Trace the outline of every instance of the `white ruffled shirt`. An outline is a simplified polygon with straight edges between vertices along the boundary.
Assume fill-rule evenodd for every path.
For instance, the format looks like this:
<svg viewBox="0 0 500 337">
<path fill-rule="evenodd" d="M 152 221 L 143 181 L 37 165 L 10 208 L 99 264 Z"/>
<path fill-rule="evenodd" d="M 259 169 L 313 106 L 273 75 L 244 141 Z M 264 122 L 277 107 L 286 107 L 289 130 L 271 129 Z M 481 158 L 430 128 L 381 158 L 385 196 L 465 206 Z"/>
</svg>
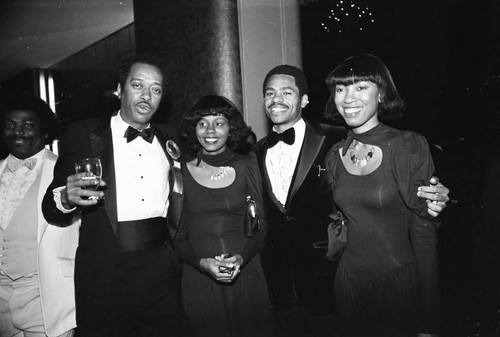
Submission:
<svg viewBox="0 0 500 337">
<path fill-rule="evenodd" d="M 293 125 L 295 132 L 295 140 L 293 144 L 289 145 L 281 141 L 267 151 L 265 162 L 272 188 L 274 194 L 283 206 L 286 205 L 287 198 L 289 190 L 305 135 L 306 124 L 302 118 Z M 276 131 L 275 126 L 272 130 Z"/>
<path fill-rule="evenodd" d="M 5 159 L 8 162 L 0 176 L 0 206 L 0 227 L 6 229 L 12 218 L 17 208 L 20 204 L 33 183 L 39 174 L 40 174 L 46 150 L 45 148 L 30 158 L 36 158 L 36 164 L 34 168 L 30 170 L 27 166 L 20 166 L 17 170 L 13 171 L 9 170 L 9 161 L 19 160 L 11 154 Z"/>
</svg>

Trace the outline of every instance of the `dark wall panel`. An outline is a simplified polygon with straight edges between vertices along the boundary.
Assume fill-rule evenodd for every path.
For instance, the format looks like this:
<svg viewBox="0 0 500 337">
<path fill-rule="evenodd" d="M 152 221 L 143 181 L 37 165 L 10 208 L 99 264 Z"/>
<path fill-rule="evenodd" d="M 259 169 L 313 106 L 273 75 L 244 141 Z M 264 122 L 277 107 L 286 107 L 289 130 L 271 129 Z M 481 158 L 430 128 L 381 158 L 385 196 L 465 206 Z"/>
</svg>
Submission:
<svg viewBox="0 0 500 337">
<path fill-rule="evenodd" d="M 193 105 L 197 99 L 207 94 L 216 94 L 225 96 L 230 99 L 241 109 L 242 103 L 242 94 L 237 2 L 233 0 L 200 0 L 178 1 L 143 0 L 134 2 L 134 11 L 136 31 L 136 47 L 138 53 L 151 53 L 161 57 L 167 62 L 167 79 L 168 91 L 163 104 L 162 113 L 168 113 L 163 118 L 175 123 L 189 107 Z"/>
<path fill-rule="evenodd" d="M 116 89 L 118 82 L 118 66 L 120 62 L 135 53 L 135 42 L 134 23 L 50 67 L 55 76 L 56 90 L 56 112 L 63 123 L 81 119 L 101 116 L 119 108 L 119 101 L 110 93 Z"/>
</svg>

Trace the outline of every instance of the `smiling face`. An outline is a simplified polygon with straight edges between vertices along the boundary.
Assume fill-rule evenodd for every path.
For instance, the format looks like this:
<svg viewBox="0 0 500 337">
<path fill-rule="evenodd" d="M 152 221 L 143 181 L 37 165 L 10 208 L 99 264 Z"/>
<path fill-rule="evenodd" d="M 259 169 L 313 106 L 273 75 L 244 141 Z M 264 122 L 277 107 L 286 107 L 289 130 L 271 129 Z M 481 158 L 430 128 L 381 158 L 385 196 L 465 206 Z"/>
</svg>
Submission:
<svg viewBox="0 0 500 337">
<path fill-rule="evenodd" d="M 348 86 L 337 84 L 335 87 L 335 103 L 337 109 L 348 125 L 352 128 L 354 133 L 362 133 L 371 129 L 379 124 L 378 117 L 378 106 L 380 102 L 381 94 L 376 84 L 369 81 L 361 81 Z"/>
<path fill-rule="evenodd" d="M 121 115 L 125 122 L 136 129 L 141 130 L 148 126 L 154 114 L 158 108 L 162 97 L 163 83 L 163 76 L 160 70 L 155 66 L 144 63 L 135 63 L 131 68 L 123 88 L 118 84 L 118 96 L 121 100 Z"/>
<path fill-rule="evenodd" d="M 230 130 L 230 126 L 227 118 L 221 115 L 212 116 L 212 114 L 201 118 L 196 125 L 196 132 L 197 138 L 205 154 L 214 155 L 224 152 L 229 134 Z"/>
<path fill-rule="evenodd" d="M 266 114 L 276 128 L 278 132 L 282 132 L 293 126 L 302 116 L 302 110 L 308 103 L 308 96 L 304 95 L 300 98 L 299 90 L 295 83 L 294 77 L 287 75 L 273 75 L 268 81 L 266 85 L 264 94 Z"/>
<path fill-rule="evenodd" d="M 34 111 L 19 110 L 14 110 L 3 115 L 1 129 L 1 137 L 8 150 L 9 153 L 20 159 L 26 159 L 36 154 L 44 148 L 45 144 L 45 136 L 42 124 L 38 116 Z"/>
</svg>

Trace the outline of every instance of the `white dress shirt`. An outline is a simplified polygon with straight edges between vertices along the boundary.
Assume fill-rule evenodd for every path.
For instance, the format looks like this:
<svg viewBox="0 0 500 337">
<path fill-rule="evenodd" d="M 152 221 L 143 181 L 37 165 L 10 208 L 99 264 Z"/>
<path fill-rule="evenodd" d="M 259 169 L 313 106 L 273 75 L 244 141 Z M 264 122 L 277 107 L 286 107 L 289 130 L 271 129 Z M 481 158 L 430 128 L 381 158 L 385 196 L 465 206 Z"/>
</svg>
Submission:
<svg viewBox="0 0 500 337">
<path fill-rule="evenodd" d="M 120 113 L 111 118 L 111 123 L 116 181 L 117 205 L 117 211 L 118 221 L 126 221 L 143 219 L 155 217 L 166 217 L 168 208 L 169 183 L 168 179 L 170 164 L 156 136 L 151 145 L 139 136 L 128 144 L 124 134 L 129 125 L 122 119 Z"/>
<path fill-rule="evenodd" d="M 275 195 L 282 205 L 286 204 L 288 194 L 289 190 L 305 135 L 306 124 L 302 118 L 293 125 L 295 132 L 295 140 L 293 144 L 289 145 L 280 140 L 273 148 L 268 149 L 265 161 L 266 168 L 268 173 L 274 195 Z M 276 131 L 275 126 L 272 130 Z"/>
</svg>

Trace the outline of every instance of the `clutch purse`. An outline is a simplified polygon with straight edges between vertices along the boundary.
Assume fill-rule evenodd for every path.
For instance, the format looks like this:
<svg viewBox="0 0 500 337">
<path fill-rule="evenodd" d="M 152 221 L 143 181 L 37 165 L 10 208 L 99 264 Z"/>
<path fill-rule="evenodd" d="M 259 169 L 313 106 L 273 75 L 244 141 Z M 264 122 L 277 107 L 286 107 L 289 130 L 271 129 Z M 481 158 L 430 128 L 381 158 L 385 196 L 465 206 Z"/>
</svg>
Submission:
<svg viewBox="0 0 500 337">
<path fill-rule="evenodd" d="M 347 231 L 346 220 L 344 216 L 341 211 L 337 211 L 329 215 L 332 220 L 327 229 L 328 233 L 328 246 L 326 256 L 327 259 L 331 261 L 339 261 L 342 254 L 345 249 L 346 244 L 347 240 Z"/>
<path fill-rule="evenodd" d="M 257 206 L 255 202 L 251 196 L 247 196 L 246 200 L 247 204 L 244 226 L 244 232 L 246 237 L 254 237 L 257 232 L 260 228 L 260 225 L 257 210 Z"/>
<path fill-rule="evenodd" d="M 342 212 L 337 210 L 333 212 L 328 216 L 333 220 L 329 224 L 327 230 L 328 237 L 328 241 L 317 242 L 313 244 L 313 247 L 319 249 L 326 249 L 326 259 L 330 261 L 337 262 L 339 261 L 342 254 L 345 249 L 347 240 L 347 231 L 346 220 Z"/>
</svg>

